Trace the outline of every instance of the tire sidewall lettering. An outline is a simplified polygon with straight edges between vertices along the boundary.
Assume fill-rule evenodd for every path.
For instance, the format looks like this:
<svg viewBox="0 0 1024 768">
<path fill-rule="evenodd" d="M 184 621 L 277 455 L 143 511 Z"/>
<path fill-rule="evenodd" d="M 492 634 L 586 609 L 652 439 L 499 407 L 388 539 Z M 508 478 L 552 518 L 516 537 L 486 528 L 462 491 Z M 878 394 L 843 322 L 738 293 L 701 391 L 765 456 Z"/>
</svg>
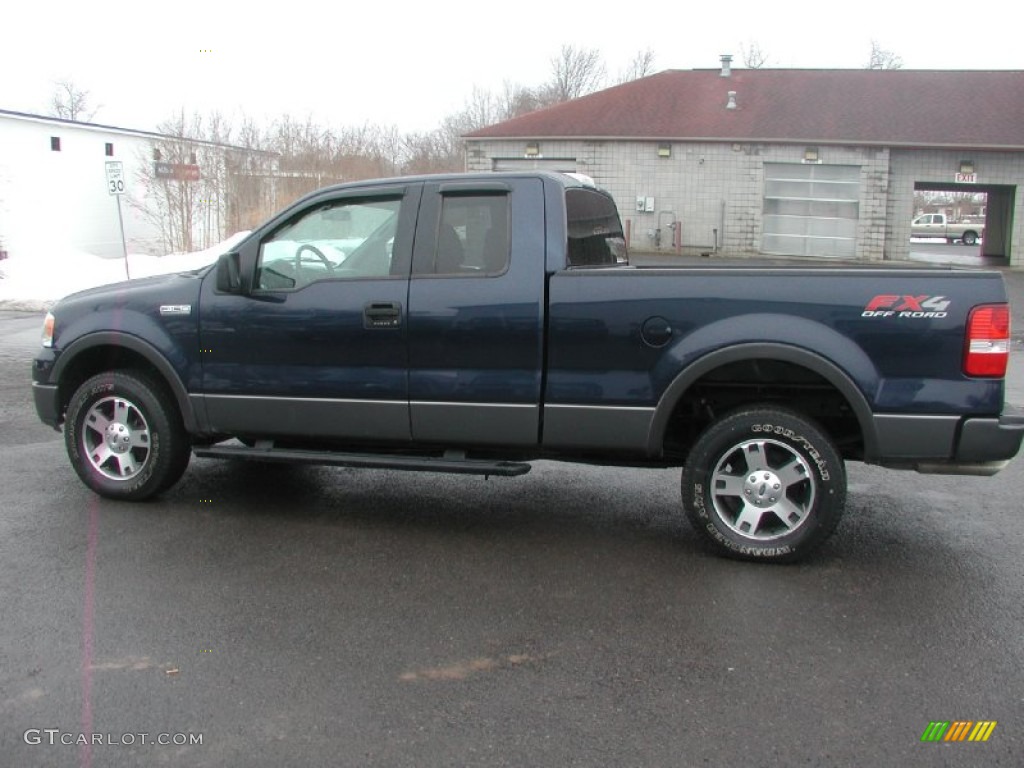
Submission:
<svg viewBox="0 0 1024 768">
<path fill-rule="evenodd" d="M 816 468 L 822 481 L 827 483 L 830 479 L 830 474 L 828 463 L 817 449 L 807 438 L 791 429 L 777 425 L 767 424 L 756 424 L 751 426 L 751 432 L 755 434 L 769 434 L 786 439 L 797 446 L 802 447 Z"/>
</svg>

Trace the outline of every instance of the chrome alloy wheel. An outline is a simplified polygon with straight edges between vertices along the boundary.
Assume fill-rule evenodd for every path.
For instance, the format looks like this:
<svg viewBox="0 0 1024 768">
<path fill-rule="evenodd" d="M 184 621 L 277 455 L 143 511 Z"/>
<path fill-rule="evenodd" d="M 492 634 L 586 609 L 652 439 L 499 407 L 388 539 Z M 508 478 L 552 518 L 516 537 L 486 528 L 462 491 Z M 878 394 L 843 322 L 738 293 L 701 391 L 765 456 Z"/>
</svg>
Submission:
<svg viewBox="0 0 1024 768">
<path fill-rule="evenodd" d="M 138 475 L 146 466 L 151 454 L 150 428 L 140 408 L 124 397 L 108 397 L 97 401 L 90 407 L 84 419 L 81 435 L 83 452 L 94 469 L 106 478 L 114 480 L 129 480 Z"/>
<path fill-rule="evenodd" d="M 817 490 L 815 477 L 808 462 L 790 446 L 771 439 L 756 439 L 742 442 L 725 451 L 712 472 L 711 499 L 715 513 L 728 528 L 744 538 L 760 541 L 770 540 L 793 532 L 803 524 L 814 507 Z"/>
</svg>

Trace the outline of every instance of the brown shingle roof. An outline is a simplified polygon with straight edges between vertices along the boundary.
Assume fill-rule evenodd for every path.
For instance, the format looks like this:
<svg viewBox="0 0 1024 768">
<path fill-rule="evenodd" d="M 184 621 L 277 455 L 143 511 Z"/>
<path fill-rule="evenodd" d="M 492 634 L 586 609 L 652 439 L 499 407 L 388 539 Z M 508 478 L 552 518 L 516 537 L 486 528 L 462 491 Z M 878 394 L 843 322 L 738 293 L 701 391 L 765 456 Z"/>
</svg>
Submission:
<svg viewBox="0 0 1024 768">
<path fill-rule="evenodd" d="M 874 144 L 911 147 L 948 146 L 1024 150 L 1024 71 L 858 70 L 812 70 L 734 69 L 730 78 L 715 70 L 669 70 L 471 132 L 466 138 L 610 138 Z M 737 110 L 726 109 L 728 91 L 736 91 Z"/>
</svg>

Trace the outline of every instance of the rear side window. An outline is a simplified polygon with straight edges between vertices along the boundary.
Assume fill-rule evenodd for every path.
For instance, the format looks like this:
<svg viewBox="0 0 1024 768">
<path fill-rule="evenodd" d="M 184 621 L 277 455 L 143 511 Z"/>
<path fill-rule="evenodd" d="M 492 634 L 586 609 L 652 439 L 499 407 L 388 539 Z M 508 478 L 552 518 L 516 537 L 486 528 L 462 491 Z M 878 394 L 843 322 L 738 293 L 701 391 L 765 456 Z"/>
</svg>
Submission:
<svg viewBox="0 0 1024 768">
<path fill-rule="evenodd" d="M 616 207 L 610 197 L 596 190 L 585 188 L 568 188 L 566 192 L 567 225 L 568 233 L 568 262 L 570 267 L 611 266 L 628 263 L 628 255 L 621 224 Z"/>
<path fill-rule="evenodd" d="M 508 194 L 489 194 L 485 195 L 446 195 L 442 199 L 438 233 L 433 262 L 433 275 L 494 276 L 506 271 L 509 261 L 509 215 Z"/>
</svg>

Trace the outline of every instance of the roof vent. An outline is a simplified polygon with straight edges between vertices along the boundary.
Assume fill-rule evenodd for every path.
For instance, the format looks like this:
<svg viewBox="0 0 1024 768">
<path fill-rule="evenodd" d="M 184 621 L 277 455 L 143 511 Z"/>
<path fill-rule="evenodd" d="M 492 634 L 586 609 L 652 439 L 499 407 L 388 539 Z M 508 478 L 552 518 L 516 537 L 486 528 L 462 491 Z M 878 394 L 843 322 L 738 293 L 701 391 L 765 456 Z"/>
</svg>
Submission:
<svg viewBox="0 0 1024 768">
<path fill-rule="evenodd" d="M 721 55 L 720 59 L 721 61 L 721 77 L 731 77 L 731 67 L 732 55 Z"/>
<path fill-rule="evenodd" d="M 736 95 L 736 91 L 728 91 L 728 101 L 726 107 L 728 109 L 737 109 Z"/>
</svg>

